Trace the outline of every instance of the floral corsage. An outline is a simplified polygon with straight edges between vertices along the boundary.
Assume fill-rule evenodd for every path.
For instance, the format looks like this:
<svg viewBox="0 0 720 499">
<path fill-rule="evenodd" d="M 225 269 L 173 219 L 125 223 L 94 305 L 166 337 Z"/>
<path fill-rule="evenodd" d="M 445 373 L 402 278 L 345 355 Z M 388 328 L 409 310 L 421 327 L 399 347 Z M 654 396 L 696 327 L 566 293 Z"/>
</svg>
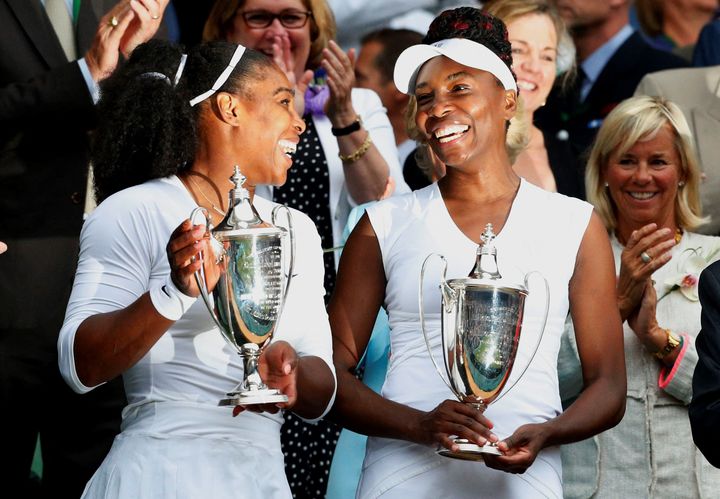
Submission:
<svg viewBox="0 0 720 499">
<path fill-rule="evenodd" d="M 658 301 L 664 298 L 674 291 L 679 290 L 686 299 L 694 302 L 698 301 L 698 286 L 699 276 L 703 269 L 715 260 L 720 248 L 716 248 L 705 256 L 702 246 L 697 248 L 689 248 L 683 251 L 679 257 L 676 266 L 676 272 L 672 273 L 665 281 L 665 285 L 669 287 L 667 290 L 658 300 Z"/>
</svg>

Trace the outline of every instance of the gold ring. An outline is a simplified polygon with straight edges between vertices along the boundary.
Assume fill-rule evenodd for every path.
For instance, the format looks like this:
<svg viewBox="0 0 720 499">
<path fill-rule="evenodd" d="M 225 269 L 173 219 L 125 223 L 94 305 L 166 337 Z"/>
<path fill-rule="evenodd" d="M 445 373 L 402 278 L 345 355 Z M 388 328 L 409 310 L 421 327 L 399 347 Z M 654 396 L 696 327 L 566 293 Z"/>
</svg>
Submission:
<svg viewBox="0 0 720 499">
<path fill-rule="evenodd" d="M 112 28 L 116 27 L 119 23 L 118 19 L 116 16 L 112 16 L 108 23 L 108 25 Z"/>
<path fill-rule="evenodd" d="M 150 19 L 156 20 L 160 18 L 160 16 L 158 15 L 154 15 L 150 17 L 152 18 Z"/>
<path fill-rule="evenodd" d="M 642 252 L 640 255 L 641 260 L 646 264 L 650 263 L 652 261 L 652 257 L 646 252 Z"/>
</svg>

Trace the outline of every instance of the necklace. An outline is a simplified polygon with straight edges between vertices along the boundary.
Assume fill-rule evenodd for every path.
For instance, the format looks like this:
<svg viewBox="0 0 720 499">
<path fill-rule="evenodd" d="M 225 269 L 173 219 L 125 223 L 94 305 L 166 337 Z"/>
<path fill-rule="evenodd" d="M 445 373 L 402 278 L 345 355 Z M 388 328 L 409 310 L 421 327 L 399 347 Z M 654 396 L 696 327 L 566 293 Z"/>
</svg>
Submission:
<svg viewBox="0 0 720 499">
<path fill-rule="evenodd" d="M 187 178 L 195 187 L 202 196 L 210 205 L 215 212 L 225 218 L 226 213 L 216 206 L 213 202 L 202 190 L 199 186 L 192 178 L 188 173 Z"/>
<path fill-rule="evenodd" d="M 675 244 L 679 244 L 680 240 L 681 241 L 683 234 L 683 230 L 679 227 L 678 227 L 675 232 L 674 238 L 675 240 Z"/>
</svg>

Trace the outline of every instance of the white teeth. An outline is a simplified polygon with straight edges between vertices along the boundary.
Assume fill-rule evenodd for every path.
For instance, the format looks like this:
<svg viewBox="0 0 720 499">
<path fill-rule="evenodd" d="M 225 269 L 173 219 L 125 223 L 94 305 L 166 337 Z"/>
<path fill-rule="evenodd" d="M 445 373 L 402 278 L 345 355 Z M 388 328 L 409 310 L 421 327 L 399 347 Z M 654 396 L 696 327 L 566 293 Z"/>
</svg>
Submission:
<svg viewBox="0 0 720 499">
<path fill-rule="evenodd" d="M 295 153 L 297 149 L 297 144 L 294 143 L 290 141 L 286 140 L 283 139 L 278 142 L 279 147 L 283 150 L 283 152 L 289 156 Z"/>
<path fill-rule="evenodd" d="M 652 192 L 629 192 L 629 195 L 635 199 L 642 200 L 644 200 L 652 198 L 656 193 Z"/>
<path fill-rule="evenodd" d="M 537 85 L 533 83 L 522 80 L 517 81 L 517 86 L 522 90 L 532 91 L 536 89 Z"/>
<path fill-rule="evenodd" d="M 434 133 L 435 136 L 441 143 L 448 142 L 455 139 L 470 128 L 466 125 L 451 125 L 437 130 Z"/>
</svg>

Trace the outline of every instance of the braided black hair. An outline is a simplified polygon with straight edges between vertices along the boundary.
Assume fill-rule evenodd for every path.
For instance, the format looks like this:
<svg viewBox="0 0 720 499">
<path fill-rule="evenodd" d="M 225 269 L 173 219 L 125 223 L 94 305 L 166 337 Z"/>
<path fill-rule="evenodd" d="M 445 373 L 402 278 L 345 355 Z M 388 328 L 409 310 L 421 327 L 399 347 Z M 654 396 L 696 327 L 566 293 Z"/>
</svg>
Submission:
<svg viewBox="0 0 720 499">
<path fill-rule="evenodd" d="M 485 46 L 498 56 L 509 68 L 515 79 L 517 78 L 512 70 L 513 61 L 511 48 L 505 24 L 499 19 L 474 7 L 460 7 L 444 11 L 434 19 L 428 29 L 427 35 L 423 39 L 422 43 L 431 44 L 444 39 L 457 38 L 469 39 Z"/>
<path fill-rule="evenodd" d="M 123 189 L 156 178 L 168 177 L 190 166 L 195 158 L 198 138 L 198 118 L 202 107 L 208 105 L 209 99 L 193 107 L 188 104 L 190 99 L 210 89 L 218 77 L 227 66 L 237 46 L 226 42 L 213 42 L 200 45 L 189 51 L 184 71 L 178 84 L 173 85 L 183 51 L 182 46 L 160 40 L 152 40 L 137 47 L 128 61 L 101 83 L 101 98 L 98 104 L 98 125 L 92 139 L 91 158 L 95 176 L 95 192 L 98 202 Z M 258 52 L 247 49 L 228 79 L 219 90 L 240 94 L 244 98 L 252 99 L 248 84 L 273 64 L 269 58 Z"/>
</svg>

